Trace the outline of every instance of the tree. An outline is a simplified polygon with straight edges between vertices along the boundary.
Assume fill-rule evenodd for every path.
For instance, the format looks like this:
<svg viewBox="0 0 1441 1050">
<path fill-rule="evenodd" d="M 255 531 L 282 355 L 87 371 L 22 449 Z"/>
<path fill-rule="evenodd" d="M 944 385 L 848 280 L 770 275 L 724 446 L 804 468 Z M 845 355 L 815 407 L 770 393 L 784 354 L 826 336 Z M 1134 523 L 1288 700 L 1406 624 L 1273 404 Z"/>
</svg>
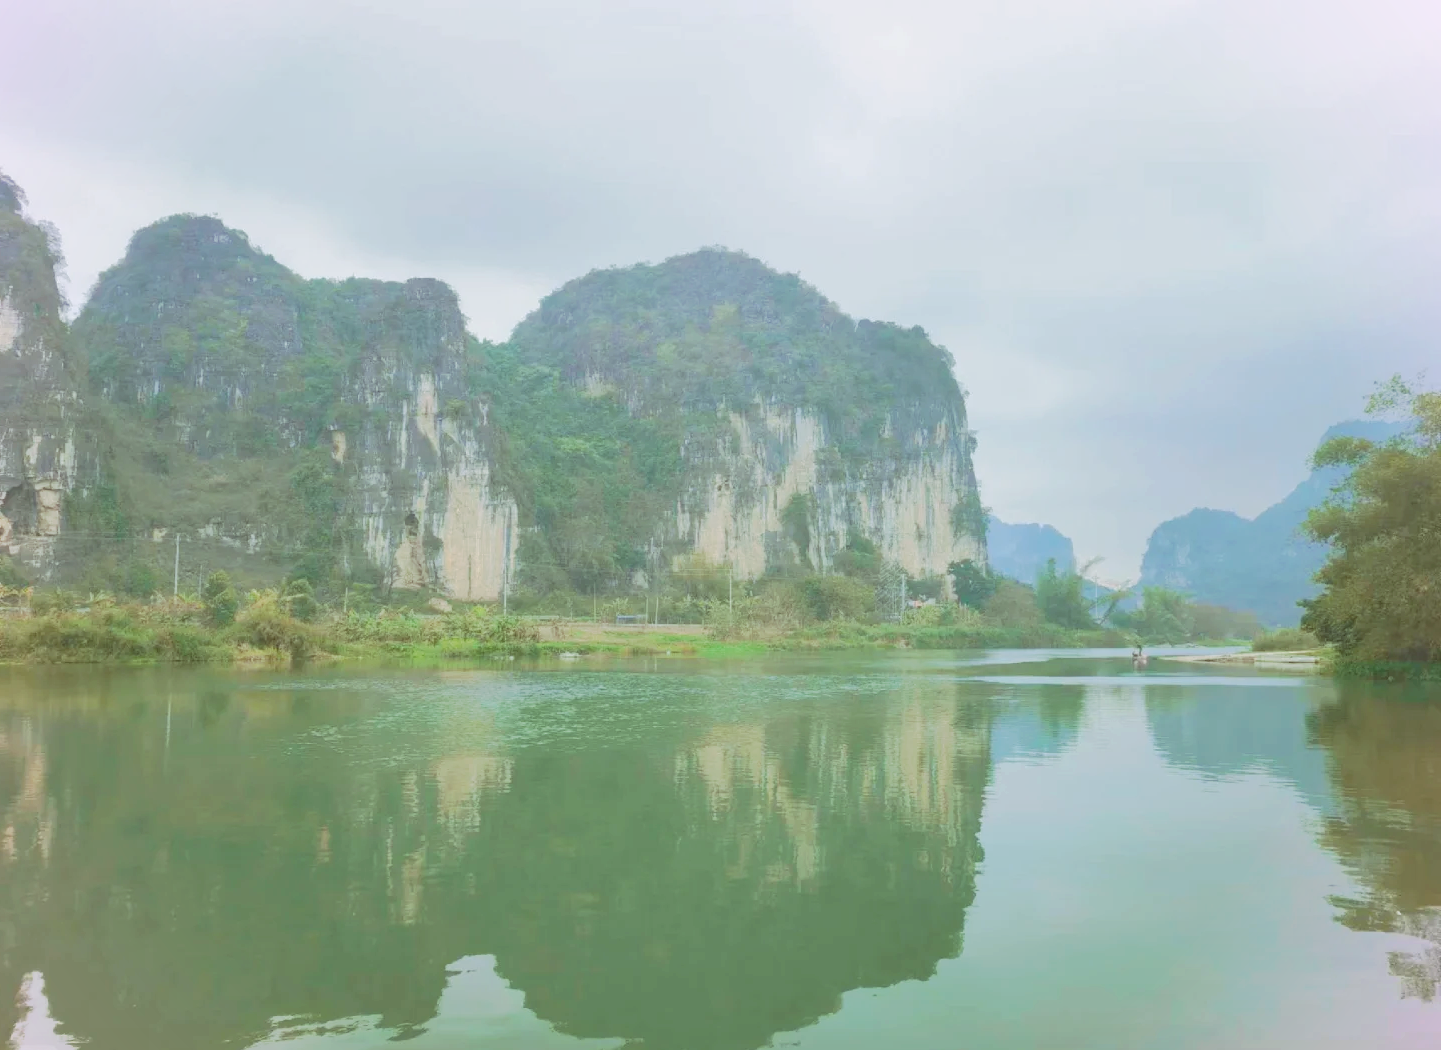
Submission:
<svg viewBox="0 0 1441 1050">
<path fill-rule="evenodd" d="M 207 576 L 202 589 L 202 600 L 206 608 L 207 618 L 213 627 L 219 628 L 228 626 L 234 622 L 239 602 L 237 593 L 228 574 L 222 571 L 216 571 Z"/>
<path fill-rule="evenodd" d="M 282 601 L 290 616 L 297 620 L 308 622 L 314 619 L 318 609 L 318 605 L 311 582 L 306 577 L 299 577 L 291 580 L 285 589 Z"/>
<path fill-rule="evenodd" d="M 1168 643 L 1179 643 L 1191 639 L 1194 627 L 1194 609 L 1186 595 L 1163 587 L 1150 586 L 1143 589 L 1142 608 L 1132 617 L 1130 625 L 1142 638 L 1148 641 Z"/>
<path fill-rule="evenodd" d="M 1090 612 L 1090 604 L 1084 596 L 1083 579 L 1078 573 L 1071 571 L 1062 572 L 1058 571 L 1055 559 L 1049 559 L 1045 569 L 1038 576 L 1036 586 L 1036 603 L 1045 619 L 1060 626 L 1073 629 L 1090 629 L 1096 626 Z"/>
<path fill-rule="evenodd" d="M 1368 414 L 1405 412 L 1415 420 L 1412 428 L 1402 436 L 1380 444 L 1353 437 L 1335 438 L 1319 447 L 1312 462 L 1318 467 L 1343 465 L 1353 469 L 1329 501 L 1310 514 L 1304 527 L 1311 538 L 1331 545 L 1331 555 L 1316 577 L 1324 589 L 1316 598 L 1304 603 L 1303 626 L 1353 660 L 1441 661 L 1441 391 L 1417 391 L 1397 377 L 1380 388 L 1368 403 Z"/>
<path fill-rule="evenodd" d="M 874 582 L 879 576 L 884 566 L 884 562 L 875 545 L 861 534 L 853 532 L 848 535 L 847 545 L 833 556 L 832 564 L 835 570 L 843 575 Z"/>
<path fill-rule="evenodd" d="M 812 537 L 810 523 L 815 514 L 814 501 L 809 493 L 797 493 L 788 500 L 780 515 L 783 534 L 795 545 L 801 565 L 807 570 L 811 569 L 810 550 Z"/>
<path fill-rule="evenodd" d="M 799 583 L 799 594 L 810 616 L 818 622 L 839 619 L 858 621 L 870 618 L 876 602 L 874 588 L 864 581 L 843 576 L 807 576 Z"/>
<path fill-rule="evenodd" d="M 999 580 L 969 558 L 958 562 L 952 562 L 948 567 L 948 572 L 952 579 L 956 597 L 960 603 L 978 610 L 982 609 L 996 591 Z"/>
<path fill-rule="evenodd" d="M 983 613 L 999 626 L 1007 628 L 1032 629 L 1040 626 L 1042 617 L 1033 589 L 1017 581 L 1002 577 L 997 579 L 995 593 L 985 602 Z"/>
<path fill-rule="evenodd" d="M 1221 640 L 1240 639 L 1251 640 L 1264 633 L 1265 629 L 1259 618 L 1252 612 L 1203 603 L 1192 603 L 1193 639 Z"/>
</svg>

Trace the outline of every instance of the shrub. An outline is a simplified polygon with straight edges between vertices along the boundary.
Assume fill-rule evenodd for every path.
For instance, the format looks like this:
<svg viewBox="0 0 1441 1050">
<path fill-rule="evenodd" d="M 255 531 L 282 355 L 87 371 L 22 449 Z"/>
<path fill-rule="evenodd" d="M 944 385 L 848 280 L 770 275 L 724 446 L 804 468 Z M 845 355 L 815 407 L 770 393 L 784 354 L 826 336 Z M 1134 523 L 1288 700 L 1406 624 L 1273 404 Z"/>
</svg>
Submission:
<svg viewBox="0 0 1441 1050">
<path fill-rule="evenodd" d="M 290 581 L 285 590 L 282 601 L 291 617 L 302 622 L 310 622 L 314 620 L 319 607 L 310 580 L 304 577 L 298 577 Z"/>
<path fill-rule="evenodd" d="M 844 575 L 874 582 L 879 576 L 884 566 L 884 561 L 873 543 L 860 535 L 852 534 L 848 540 L 846 547 L 834 555 L 832 563 L 836 571 Z"/>
<path fill-rule="evenodd" d="M 927 627 L 957 626 L 964 614 L 968 624 L 979 625 L 980 615 L 968 606 L 945 603 L 938 603 L 905 610 L 902 621 L 906 626 Z"/>
<path fill-rule="evenodd" d="M 30 583 L 8 554 L 0 554 L 0 591 L 7 587 L 19 590 L 24 588 Z"/>
<path fill-rule="evenodd" d="M 949 563 L 948 572 L 952 579 L 957 601 L 966 606 L 980 610 L 996 592 L 1000 580 L 969 558 L 961 561 Z"/>
<path fill-rule="evenodd" d="M 0 581 L 0 609 L 30 609 L 33 588 L 26 586 L 10 586 Z"/>
<path fill-rule="evenodd" d="M 1299 628 L 1283 628 L 1275 631 L 1264 632 L 1253 639 L 1252 648 L 1254 652 L 1300 651 L 1320 648 L 1322 643 L 1318 637 L 1309 631 Z"/>
<path fill-rule="evenodd" d="M 0 618 L 0 661 L 7 661 L 18 660 L 24 653 L 26 636 L 28 632 L 28 622 L 7 618 Z"/>
<path fill-rule="evenodd" d="M 470 639 L 487 646 L 507 646 L 519 644 L 533 644 L 539 640 L 539 627 L 514 615 L 494 615 L 481 606 L 475 606 L 464 612 L 449 615 L 438 622 L 439 637 L 430 640 L 435 643 L 447 637 Z"/>
<path fill-rule="evenodd" d="M 251 593 L 246 607 L 228 633 L 233 640 L 259 649 L 270 649 L 287 653 L 294 659 L 302 661 L 321 649 L 321 637 L 315 629 L 289 615 L 283 607 L 280 595 L 274 589 Z"/>
<path fill-rule="evenodd" d="M 702 621 L 711 637 L 724 640 L 779 634 L 795 630 L 801 626 L 802 608 L 792 587 L 770 586 L 758 594 L 736 595 L 733 603 L 719 599 L 706 602 Z"/>
<path fill-rule="evenodd" d="M 132 659 L 154 655 L 154 639 L 150 633 L 136 626 L 126 613 L 119 611 L 107 611 L 98 615 L 87 615 L 64 612 L 53 613 L 33 619 L 21 642 L 22 653 L 40 662 L 90 662 L 105 659 Z"/>
<path fill-rule="evenodd" d="M 996 590 L 985 602 L 983 609 L 985 616 L 998 627 L 1025 630 L 1031 630 L 1039 627 L 1042 621 L 1042 614 L 1036 602 L 1035 593 L 1032 588 L 1013 580 L 1001 578 L 997 582 Z"/>
<path fill-rule="evenodd" d="M 77 605 L 79 600 L 77 595 L 63 590 L 35 591 L 31 598 L 31 608 L 34 615 L 41 616 L 73 610 Z"/>
<path fill-rule="evenodd" d="M 183 663 L 195 663 L 206 662 L 217 658 L 224 653 L 223 649 L 212 644 L 205 632 L 195 627 L 181 624 L 163 628 L 156 632 L 155 645 L 158 655 Z"/>
<path fill-rule="evenodd" d="M 207 619 L 211 626 L 217 628 L 228 627 L 234 622 L 239 602 L 238 596 L 228 574 L 218 570 L 207 577 L 202 592 L 202 598 L 206 611 Z"/>
<path fill-rule="evenodd" d="M 1046 621 L 1070 629 L 1090 629 L 1096 626 L 1090 612 L 1090 604 L 1085 597 L 1083 577 L 1078 572 L 1058 570 L 1055 559 L 1049 559 L 1045 568 L 1037 577 L 1035 591 L 1035 603 L 1041 611 Z"/>
<path fill-rule="evenodd" d="M 799 595 L 810 618 L 820 621 L 843 620 L 859 621 L 872 618 L 875 604 L 875 588 L 865 581 L 844 576 L 809 576 L 799 582 Z"/>
</svg>

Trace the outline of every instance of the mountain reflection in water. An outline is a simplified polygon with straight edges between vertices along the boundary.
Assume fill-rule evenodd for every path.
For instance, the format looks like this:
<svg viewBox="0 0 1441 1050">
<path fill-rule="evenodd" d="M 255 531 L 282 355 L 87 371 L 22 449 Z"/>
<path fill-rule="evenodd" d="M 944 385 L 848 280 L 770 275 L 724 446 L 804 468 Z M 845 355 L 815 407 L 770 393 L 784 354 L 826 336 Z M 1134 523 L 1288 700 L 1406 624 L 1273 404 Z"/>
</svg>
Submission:
<svg viewBox="0 0 1441 1050">
<path fill-rule="evenodd" d="M 19 677 L 6 693 L 0 763 L 4 810 L 3 984 L 15 989 L 27 973 L 43 972 L 60 1030 L 97 1048 L 238 1045 L 305 1022 L 355 1018 L 392 1033 L 416 1032 L 433 1017 L 455 960 L 484 955 L 537 1017 L 570 1036 L 632 1039 L 653 1047 L 751 1048 L 837 1009 L 844 991 L 930 976 L 938 960 L 958 954 L 965 911 L 973 898 L 994 708 L 987 692 L 932 679 L 891 677 L 865 686 L 820 680 L 780 704 L 766 702 L 767 677 L 586 675 L 572 693 L 564 738 L 507 746 L 555 713 L 529 703 L 526 685 L 556 683 L 554 676 L 453 675 L 425 696 L 391 698 L 383 680 L 338 689 L 250 687 L 243 679 L 159 674 Z M 634 736 L 613 729 L 638 710 L 648 724 Z M 646 705 L 658 686 L 681 692 L 680 703 Z M 496 684 L 519 695 L 487 703 Z"/>
<path fill-rule="evenodd" d="M 0 989 L 0 1031 L 23 1030 L 25 1047 L 88 1045 L 96 1050 L 277 1044 L 338 1050 L 415 1036 L 418 1046 L 553 1047 L 643 1045 L 654 1050 L 752 1050 L 840 1011 L 847 993 L 927 980 L 962 951 L 968 911 L 1007 887 L 978 881 L 982 819 L 998 770 L 1055 764 L 1088 732 L 1125 747 L 1116 760 L 1151 763 L 1204 812 L 1205 784 L 1255 778 L 1290 787 L 1314 818 L 1313 851 L 1334 857 L 1354 888 L 1330 898 L 1337 918 L 1350 929 L 1412 938 L 1388 957 L 1398 999 L 1430 1000 L 1441 979 L 1441 710 L 1433 694 L 1318 682 L 1282 689 L 1154 674 L 1126 680 L 1127 665 L 1069 659 L 1019 666 L 1015 685 L 989 661 L 983 681 L 962 664 L 871 659 L 854 665 L 814 660 L 767 671 L 696 667 L 659 673 L 318 672 L 302 675 L 0 669 Z M 1144 841 L 1133 841 L 1101 864 L 1143 863 Z M 1055 869 L 1050 893 L 1095 892 Z M 1005 813 L 1036 812 L 1045 827 L 1044 801 L 1014 797 Z M 1099 921 L 1121 902 L 1092 897 Z M 1107 828 L 1124 837 L 1124 811 Z"/>
<path fill-rule="evenodd" d="M 1290 782 L 1322 818 L 1320 842 L 1338 857 L 1365 893 L 1363 898 L 1332 897 L 1340 922 L 1357 931 L 1397 933 L 1432 943 L 1418 952 L 1390 952 L 1391 972 L 1401 979 L 1402 995 L 1432 1001 L 1441 985 L 1441 697 L 1435 689 L 1352 682 L 1325 683 L 1326 702 L 1299 715 L 1296 706 L 1234 688 L 1150 689 L 1147 694 L 1148 719 L 1159 748 L 1172 761 L 1220 778 L 1265 769 Z"/>
</svg>

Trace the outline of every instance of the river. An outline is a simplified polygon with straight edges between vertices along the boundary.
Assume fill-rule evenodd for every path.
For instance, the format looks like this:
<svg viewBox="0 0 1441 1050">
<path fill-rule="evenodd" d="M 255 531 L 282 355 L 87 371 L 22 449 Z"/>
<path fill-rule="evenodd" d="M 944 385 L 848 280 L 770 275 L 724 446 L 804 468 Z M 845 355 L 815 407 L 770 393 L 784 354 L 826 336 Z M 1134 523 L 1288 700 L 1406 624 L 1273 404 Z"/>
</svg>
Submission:
<svg viewBox="0 0 1441 1050">
<path fill-rule="evenodd" d="M 1154 661 L 1138 674 L 1123 653 L 810 654 L 744 662 L 634 660 L 493 669 L 249 671 L 0 667 L 0 1035 L 17 1047 L 155 1050 L 285 1045 L 293 1050 L 357 1050 L 405 1038 L 415 1050 L 628 1047 L 649 1050 L 753 1050 L 757 1048 L 1223 1048 L 1436 1047 L 1441 1037 L 1441 691 Z"/>
</svg>

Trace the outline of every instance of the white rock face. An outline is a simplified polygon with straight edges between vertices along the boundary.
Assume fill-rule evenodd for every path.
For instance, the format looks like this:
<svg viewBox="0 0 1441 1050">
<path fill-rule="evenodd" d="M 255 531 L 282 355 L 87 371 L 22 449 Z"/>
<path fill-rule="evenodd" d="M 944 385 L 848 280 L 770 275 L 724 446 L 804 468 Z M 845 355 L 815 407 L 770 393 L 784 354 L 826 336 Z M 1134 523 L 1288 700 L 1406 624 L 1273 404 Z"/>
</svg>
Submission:
<svg viewBox="0 0 1441 1050">
<path fill-rule="evenodd" d="M 55 568 L 55 539 L 61 531 L 64 496 L 77 484 L 76 436 L 73 418 L 78 395 L 53 346 L 46 339 L 47 326 L 27 324 L 32 300 L 54 301 L 54 285 L 31 287 L 23 270 L 9 270 L 6 259 L 0 257 L 0 552 L 16 557 L 34 575 L 47 580 Z"/>
<path fill-rule="evenodd" d="M 443 519 L 439 524 L 442 543 L 439 581 L 441 589 L 462 600 L 490 600 L 499 597 L 509 574 L 514 570 L 514 538 L 517 534 L 517 505 L 509 498 L 498 498 L 491 492 L 488 465 L 481 463 L 447 474 L 447 496 Z"/>
<path fill-rule="evenodd" d="M 952 420 L 906 435 L 894 459 L 865 463 L 864 474 L 841 466 L 820 418 L 807 410 L 758 406 L 746 413 L 727 412 L 734 435 L 720 450 L 718 467 L 707 484 L 683 499 L 677 507 L 676 528 L 697 553 L 713 564 L 730 566 L 738 577 L 754 578 L 765 572 L 768 555 L 785 542 L 781 515 L 793 497 L 809 494 L 813 502 L 809 560 L 824 572 L 855 530 L 872 541 L 883 555 L 915 576 L 944 575 L 949 563 L 968 558 L 984 562 L 984 549 L 977 537 L 952 529 L 952 510 L 967 499 L 972 484 L 967 437 Z"/>
<path fill-rule="evenodd" d="M 440 406 L 446 378 L 424 373 L 412 376 L 389 374 L 365 393 L 366 401 L 376 411 L 381 423 L 367 428 L 353 449 L 344 437 L 336 444 L 342 455 L 360 464 L 358 517 L 367 557 L 387 572 L 391 586 L 402 589 L 433 588 L 456 600 L 475 601 L 499 599 L 508 579 L 513 579 L 518 510 L 514 499 L 495 490 L 483 421 L 445 419 Z M 396 408 L 390 393 L 398 382 L 409 388 L 409 396 Z"/>
<path fill-rule="evenodd" d="M 14 353 L 19 341 L 22 329 L 22 318 L 8 295 L 0 295 L 0 353 Z"/>
</svg>

